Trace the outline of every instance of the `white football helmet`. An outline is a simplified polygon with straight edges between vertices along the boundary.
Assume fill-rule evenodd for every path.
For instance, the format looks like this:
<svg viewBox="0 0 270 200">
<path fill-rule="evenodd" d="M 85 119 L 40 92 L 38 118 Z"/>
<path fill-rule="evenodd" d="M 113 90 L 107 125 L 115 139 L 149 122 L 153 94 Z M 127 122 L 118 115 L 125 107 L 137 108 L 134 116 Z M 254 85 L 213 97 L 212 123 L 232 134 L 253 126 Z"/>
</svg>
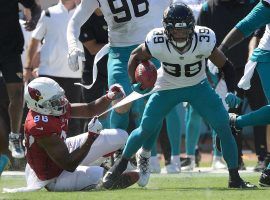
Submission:
<svg viewBox="0 0 270 200">
<path fill-rule="evenodd" d="M 65 114 L 68 103 L 69 103 L 65 96 L 65 92 L 64 91 L 59 85 L 57 82 L 49 78 L 43 77 L 39 77 L 30 82 L 25 89 L 24 97 L 27 104 L 27 107 L 32 110 L 41 114 L 48 115 L 59 116 Z"/>
</svg>

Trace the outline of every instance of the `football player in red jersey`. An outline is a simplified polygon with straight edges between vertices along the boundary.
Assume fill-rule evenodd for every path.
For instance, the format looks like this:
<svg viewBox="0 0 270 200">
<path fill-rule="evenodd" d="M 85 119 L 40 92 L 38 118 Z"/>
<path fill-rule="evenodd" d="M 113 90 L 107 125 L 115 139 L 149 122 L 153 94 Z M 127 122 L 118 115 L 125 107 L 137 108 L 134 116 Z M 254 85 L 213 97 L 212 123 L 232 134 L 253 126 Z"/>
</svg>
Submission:
<svg viewBox="0 0 270 200">
<path fill-rule="evenodd" d="M 66 98 L 63 89 L 53 80 L 49 78 L 39 77 L 30 82 L 25 90 L 25 100 L 29 109 L 25 124 L 25 142 L 27 163 L 26 172 L 27 189 L 25 191 L 40 189 L 44 187 L 50 191 L 78 191 L 96 188 L 103 176 L 104 172 L 104 168 L 97 166 L 91 166 L 92 163 L 105 155 L 113 152 L 124 146 L 127 139 L 128 135 L 124 130 L 118 129 L 106 129 L 102 130 L 102 125 L 95 116 L 106 110 L 106 109 L 113 100 L 124 97 L 125 95 L 120 85 L 114 85 L 109 89 L 108 93 L 95 101 L 90 103 L 82 103 L 70 104 Z M 66 138 L 68 120 L 72 117 L 86 118 L 93 117 L 88 126 L 88 132 L 80 134 L 74 137 Z M 114 188 L 124 188 L 130 186 L 138 180 L 138 172 L 129 172 L 123 175 L 121 181 L 116 184 Z"/>
</svg>

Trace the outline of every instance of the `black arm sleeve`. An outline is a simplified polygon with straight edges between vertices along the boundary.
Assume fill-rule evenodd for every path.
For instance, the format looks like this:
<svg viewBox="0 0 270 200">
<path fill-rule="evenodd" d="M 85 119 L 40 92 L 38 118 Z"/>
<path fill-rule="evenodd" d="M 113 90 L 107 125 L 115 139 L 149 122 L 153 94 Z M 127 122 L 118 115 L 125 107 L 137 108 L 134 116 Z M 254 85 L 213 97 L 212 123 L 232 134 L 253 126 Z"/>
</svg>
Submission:
<svg viewBox="0 0 270 200">
<path fill-rule="evenodd" d="M 221 69 L 223 73 L 224 77 L 227 87 L 228 91 L 234 93 L 234 92 L 236 88 L 237 82 L 236 84 L 235 72 L 235 68 L 232 63 L 232 62 L 227 59 L 224 65 Z"/>
</svg>

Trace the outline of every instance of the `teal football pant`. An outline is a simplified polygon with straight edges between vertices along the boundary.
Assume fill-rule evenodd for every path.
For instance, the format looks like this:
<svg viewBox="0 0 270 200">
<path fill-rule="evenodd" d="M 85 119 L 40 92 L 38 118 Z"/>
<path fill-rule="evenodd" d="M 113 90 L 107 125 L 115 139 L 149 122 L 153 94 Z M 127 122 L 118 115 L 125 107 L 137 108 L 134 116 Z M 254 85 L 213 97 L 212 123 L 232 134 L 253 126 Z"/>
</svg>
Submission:
<svg viewBox="0 0 270 200">
<path fill-rule="evenodd" d="M 237 147 L 230 128 L 228 114 L 224 107 L 220 98 L 210 86 L 208 82 L 205 80 L 196 85 L 188 87 L 170 90 L 160 91 L 151 95 L 146 105 L 140 126 L 131 133 L 123 152 L 123 157 L 128 158 L 132 157 L 137 151 L 141 147 L 147 150 L 151 150 L 152 147 L 161 127 L 162 121 L 173 107 L 182 102 L 189 102 L 193 107 L 211 126 L 218 134 L 220 138 L 224 158 L 227 163 L 229 169 L 236 169 L 238 166 Z"/>
</svg>

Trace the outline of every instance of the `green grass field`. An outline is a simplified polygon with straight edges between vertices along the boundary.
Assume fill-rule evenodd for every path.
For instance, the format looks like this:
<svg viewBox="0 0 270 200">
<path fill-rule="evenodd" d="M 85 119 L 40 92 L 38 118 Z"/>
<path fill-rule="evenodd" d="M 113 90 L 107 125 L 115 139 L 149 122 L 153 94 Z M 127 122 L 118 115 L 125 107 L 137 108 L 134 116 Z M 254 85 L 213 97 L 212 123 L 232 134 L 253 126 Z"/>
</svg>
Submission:
<svg viewBox="0 0 270 200">
<path fill-rule="evenodd" d="M 83 200 L 83 199 L 114 200 L 153 200 L 151 199 L 160 200 L 189 199 L 194 200 L 205 199 L 224 200 L 222 199 L 237 200 L 252 200 L 257 199 L 259 200 L 268 199 L 270 195 L 270 189 L 258 187 L 258 189 L 253 190 L 249 190 L 227 189 L 227 183 L 228 175 L 223 173 L 222 174 L 194 173 L 183 173 L 176 175 L 167 175 L 163 174 L 159 175 L 152 175 L 147 188 L 140 188 L 136 185 L 124 190 L 110 191 L 80 192 L 47 192 L 45 189 L 38 192 L 7 194 L 0 194 L 0 199 L 32 199 L 39 200 L 44 199 L 48 200 L 53 199 L 69 199 L 74 200 L 78 199 Z M 24 176 L 2 176 L 0 183 L 0 192 L 5 187 L 11 188 L 14 187 L 20 187 L 25 186 Z M 246 180 L 257 184 L 260 173 L 241 173 L 242 177 Z"/>
</svg>

